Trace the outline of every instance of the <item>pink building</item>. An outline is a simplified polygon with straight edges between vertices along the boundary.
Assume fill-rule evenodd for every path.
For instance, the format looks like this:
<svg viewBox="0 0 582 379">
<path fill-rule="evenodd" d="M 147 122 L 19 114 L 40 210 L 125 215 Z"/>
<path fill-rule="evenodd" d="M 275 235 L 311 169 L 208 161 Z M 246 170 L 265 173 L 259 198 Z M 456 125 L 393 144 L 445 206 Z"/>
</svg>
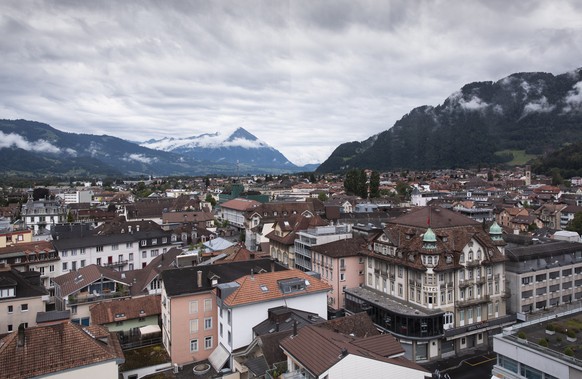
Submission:
<svg viewBox="0 0 582 379">
<path fill-rule="evenodd" d="M 210 355 L 218 345 L 218 316 L 214 289 L 220 283 L 228 283 L 249 274 L 263 272 L 284 270 L 285 268 L 275 264 L 269 259 L 258 259 L 246 261 L 167 270 L 162 273 L 162 331 L 163 343 L 171 358 L 173 364 L 181 365 L 208 359 Z"/>
<path fill-rule="evenodd" d="M 328 308 L 331 313 L 336 312 L 344 308 L 344 296 L 343 289 L 357 287 L 364 283 L 365 261 L 364 256 L 359 252 L 366 249 L 366 240 L 361 237 L 355 237 L 340 240 L 312 247 L 312 270 L 320 274 L 322 281 L 328 284 L 332 287 L 332 291 L 328 293 Z"/>
</svg>

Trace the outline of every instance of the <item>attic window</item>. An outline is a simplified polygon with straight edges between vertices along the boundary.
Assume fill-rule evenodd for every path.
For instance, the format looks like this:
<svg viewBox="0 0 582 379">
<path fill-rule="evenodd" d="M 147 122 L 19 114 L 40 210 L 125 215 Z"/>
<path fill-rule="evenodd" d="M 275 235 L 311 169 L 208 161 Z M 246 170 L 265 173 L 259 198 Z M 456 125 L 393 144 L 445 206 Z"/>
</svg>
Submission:
<svg viewBox="0 0 582 379">
<path fill-rule="evenodd" d="M 115 318 L 120 318 L 125 317 L 125 314 L 123 313 L 117 313 L 116 315 L 115 313 Z"/>
<path fill-rule="evenodd" d="M 453 259 L 452 260 L 452 256 L 448 255 L 446 257 L 446 263 L 452 263 Z"/>
<path fill-rule="evenodd" d="M 140 310 L 139 313 L 141 315 L 145 314 L 145 311 L 144 310 Z"/>
<path fill-rule="evenodd" d="M 266 285 L 262 284 L 260 286 L 261 291 L 264 293 L 268 292 L 268 287 Z"/>
<path fill-rule="evenodd" d="M 306 286 L 310 284 L 307 280 L 300 278 L 293 278 L 291 279 L 287 279 L 278 281 L 281 291 L 285 294 L 302 291 L 306 289 Z"/>
</svg>

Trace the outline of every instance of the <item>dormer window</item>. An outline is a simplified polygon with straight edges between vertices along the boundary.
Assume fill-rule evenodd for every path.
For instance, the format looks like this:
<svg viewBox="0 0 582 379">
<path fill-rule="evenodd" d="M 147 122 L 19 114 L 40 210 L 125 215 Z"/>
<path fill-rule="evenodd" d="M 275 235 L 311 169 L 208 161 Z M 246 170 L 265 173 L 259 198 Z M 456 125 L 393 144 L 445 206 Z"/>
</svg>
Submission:
<svg viewBox="0 0 582 379">
<path fill-rule="evenodd" d="M 0 298 L 10 298 L 15 297 L 15 287 L 10 287 L 6 288 L 0 288 Z"/>
</svg>

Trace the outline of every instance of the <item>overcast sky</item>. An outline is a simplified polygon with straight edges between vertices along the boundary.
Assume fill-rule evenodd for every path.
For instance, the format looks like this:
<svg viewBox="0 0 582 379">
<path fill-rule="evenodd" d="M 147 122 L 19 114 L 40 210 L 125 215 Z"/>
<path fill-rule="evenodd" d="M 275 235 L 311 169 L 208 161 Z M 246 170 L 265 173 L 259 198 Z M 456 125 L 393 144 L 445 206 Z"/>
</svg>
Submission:
<svg viewBox="0 0 582 379">
<path fill-rule="evenodd" d="M 184 137 L 242 127 L 275 148 L 296 164 L 323 162 L 342 142 L 361 141 L 390 127 L 412 108 L 426 104 L 437 105 L 468 82 L 498 80 L 514 72 L 543 71 L 558 74 L 582 67 L 582 1 L 508 1 L 500 0 L 466 1 L 293 0 L 237 1 L 99 1 L 47 1 L 0 0 L 0 118 L 20 118 L 43 122 L 63 131 L 110 135 L 135 141 L 167 136 Z"/>
</svg>

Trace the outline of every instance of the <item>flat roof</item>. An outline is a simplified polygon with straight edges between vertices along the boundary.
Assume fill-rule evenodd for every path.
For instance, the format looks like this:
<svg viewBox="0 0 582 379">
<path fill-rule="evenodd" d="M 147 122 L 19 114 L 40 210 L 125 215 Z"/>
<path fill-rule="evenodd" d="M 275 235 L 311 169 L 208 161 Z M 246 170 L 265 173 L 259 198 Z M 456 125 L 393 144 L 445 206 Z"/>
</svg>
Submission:
<svg viewBox="0 0 582 379">
<path fill-rule="evenodd" d="M 382 308 L 393 311 L 400 314 L 414 316 L 432 316 L 445 313 L 440 309 L 427 309 L 411 303 L 403 303 L 405 301 L 373 289 L 365 287 L 356 287 L 354 288 L 348 288 L 344 290 L 346 294 L 350 294 L 366 301 L 371 304 L 374 304 Z"/>
</svg>

